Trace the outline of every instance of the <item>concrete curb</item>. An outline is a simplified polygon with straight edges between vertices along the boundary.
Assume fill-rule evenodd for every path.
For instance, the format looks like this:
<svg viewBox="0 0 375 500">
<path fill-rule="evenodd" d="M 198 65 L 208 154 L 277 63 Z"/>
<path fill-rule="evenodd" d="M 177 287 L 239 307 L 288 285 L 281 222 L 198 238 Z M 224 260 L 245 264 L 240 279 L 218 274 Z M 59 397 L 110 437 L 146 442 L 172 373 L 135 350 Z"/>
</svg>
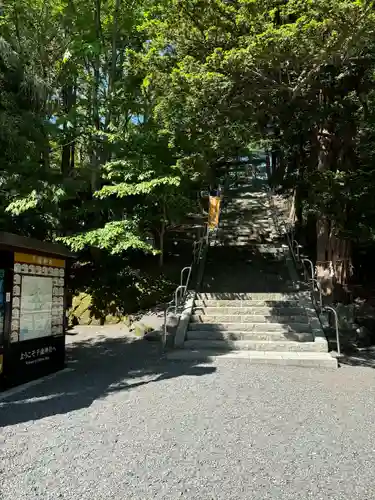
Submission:
<svg viewBox="0 0 375 500">
<path fill-rule="evenodd" d="M 193 292 L 191 296 L 187 299 L 183 307 L 179 320 L 176 331 L 174 343 L 174 347 L 177 348 L 183 347 L 185 341 L 186 335 L 187 330 L 189 325 L 193 310 L 195 297 L 195 292 Z"/>
</svg>

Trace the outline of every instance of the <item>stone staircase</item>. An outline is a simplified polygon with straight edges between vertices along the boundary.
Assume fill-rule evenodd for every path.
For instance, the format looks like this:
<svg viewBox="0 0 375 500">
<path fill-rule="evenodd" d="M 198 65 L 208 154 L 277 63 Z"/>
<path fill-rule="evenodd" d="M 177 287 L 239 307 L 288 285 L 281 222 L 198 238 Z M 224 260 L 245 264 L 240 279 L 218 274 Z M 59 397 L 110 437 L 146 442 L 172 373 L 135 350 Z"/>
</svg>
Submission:
<svg viewBox="0 0 375 500">
<path fill-rule="evenodd" d="M 177 359 L 211 361 L 220 358 L 238 358 L 247 359 L 252 363 L 292 365 L 299 365 L 311 367 L 337 368 L 337 362 L 327 351 L 327 343 L 322 336 L 315 337 L 306 309 L 300 305 L 298 294 L 275 294 L 269 293 L 235 294 L 234 298 L 229 298 L 228 293 L 202 293 L 197 294 L 182 350 L 177 350 L 169 354 L 169 359 Z"/>
<path fill-rule="evenodd" d="M 220 226 L 216 245 L 209 249 L 202 290 L 196 294 L 183 335 L 175 344 L 180 348 L 169 353 L 169 359 L 210 361 L 220 358 L 239 358 L 248 360 L 252 363 L 312 366 L 316 367 L 337 368 L 337 360 L 328 353 L 328 345 L 306 292 L 297 288 L 291 277 L 287 264 L 285 244 L 281 241 L 274 225 L 267 196 L 247 184 L 231 192 L 232 196 Z"/>
</svg>

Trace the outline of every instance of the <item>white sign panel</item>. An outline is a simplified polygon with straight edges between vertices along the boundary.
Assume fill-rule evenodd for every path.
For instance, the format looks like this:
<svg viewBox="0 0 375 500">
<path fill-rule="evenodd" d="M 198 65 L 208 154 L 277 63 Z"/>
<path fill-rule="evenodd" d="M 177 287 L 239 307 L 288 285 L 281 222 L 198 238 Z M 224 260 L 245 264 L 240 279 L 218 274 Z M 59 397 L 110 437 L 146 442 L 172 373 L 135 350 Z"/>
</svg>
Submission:
<svg viewBox="0 0 375 500">
<path fill-rule="evenodd" d="M 21 307 L 20 322 L 19 326 L 20 330 L 19 340 L 23 341 L 51 335 L 52 313 L 52 301 L 53 281 L 52 277 L 32 276 L 22 275 Z"/>
</svg>

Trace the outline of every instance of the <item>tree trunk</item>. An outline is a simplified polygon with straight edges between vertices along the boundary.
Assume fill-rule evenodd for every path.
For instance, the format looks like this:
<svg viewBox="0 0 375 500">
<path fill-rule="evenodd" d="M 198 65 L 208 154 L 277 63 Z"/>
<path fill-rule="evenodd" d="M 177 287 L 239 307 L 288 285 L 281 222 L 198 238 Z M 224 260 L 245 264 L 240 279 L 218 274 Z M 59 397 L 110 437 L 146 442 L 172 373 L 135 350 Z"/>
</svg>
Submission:
<svg viewBox="0 0 375 500">
<path fill-rule="evenodd" d="M 348 281 L 352 274 L 351 241 L 339 238 L 335 233 L 335 229 L 333 223 L 323 216 L 317 222 L 317 260 L 316 264 L 317 272 L 317 276 L 322 286 L 325 295 L 330 296 L 335 299 L 341 299 L 346 293 Z"/>
<path fill-rule="evenodd" d="M 159 259 L 159 264 L 160 268 L 162 268 L 164 264 L 164 241 L 166 226 L 167 215 L 166 212 L 166 203 L 164 199 L 163 202 L 163 209 L 161 225 L 159 235 L 159 248 L 160 252 Z"/>
<path fill-rule="evenodd" d="M 323 292 L 326 296 L 332 296 L 334 283 L 334 274 L 329 243 L 330 239 L 331 226 L 330 222 L 324 214 L 321 214 L 316 221 L 316 233 L 317 237 L 316 244 L 316 272 L 317 278 L 321 285 Z M 322 127 L 317 133 L 318 160 L 317 169 L 320 171 L 329 170 L 331 166 L 330 164 L 332 145 L 332 138 L 327 128 Z M 324 98 L 321 92 L 320 99 L 322 105 Z"/>
<path fill-rule="evenodd" d="M 92 116 L 93 122 L 96 132 L 95 136 L 92 141 L 91 158 L 91 189 L 93 193 L 98 189 L 99 185 L 100 152 L 100 143 L 99 145 L 100 137 L 100 118 L 99 105 L 100 107 L 99 99 L 100 77 L 100 56 L 98 52 L 95 56 L 93 65 L 94 75 L 92 102 Z M 97 41 L 98 40 L 102 41 L 101 18 L 101 0 L 95 0 L 95 28 Z"/>
<path fill-rule="evenodd" d="M 61 173 L 66 177 L 70 175 L 72 170 L 74 167 L 74 159 L 72 162 L 72 155 L 74 155 L 74 143 L 76 130 L 75 129 L 76 124 L 74 122 L 73 127 L 68 128 L 67 124 L 64 125 L 64 134 L 62 140 L 63 141 L 61 155 Z M 70 81 L 66 81 L 63 85 L 61 92 L 63 109 L 66 116 L 68 116 L 76 104 L 76 93 L 75 82 Z"/>
<path fill-rule="evenodd" d="M 303 202 L 304 198 L 303 187 L 299 184 L 298 184 L 295 191 L 294 205 L 295 207 L 295 216 L 297 229 L 298 229 L 302 228 L 303 224 Z"/>
<path fill-rule="evenodd" d="M 271 178 L 273 178 L 276 170 L 277 168 L 277 152 L 273 147 L 271 155 Z"/>
<path fill-rule="evenodd" d="M 334 221 L 329 219 L 326 215 L 321 214 L 317 221 L 316 226 L 317 241 L 316 270 L 317 278 L 321 284 L 324 294 L 332 298 L 339 297 L 340 292 L 344 292 L 352 271 L 351 252 L 351 245 L 349 241 L 341 239 L 338 235 L 338 231 Z M 336 138 L 333 133 L 325 129 L 318 135 L 318 139 L 320 146 L 318 161 L 318 170 L 327 170 L 332 168 L 335 164 L 334 147 Z M 342 207 L 344 214 L 346 211 L 346 207 Z"/>
<path fill-rule="evenodd" d="M 160 252 L 159 257 L 159 266 L 161 269 L 164 265 L 164 245 L 165 227 L 165 223 L 163 222 L 162 221 L 161 228 L 159 235 L 159 248 Z"/>
<path fill-rule="evenodd" d="M 112 101 L 116 79 L 117 69 L 117 43 L 119 30 L 118 29 L 118 16 L 121 4 L 121 0 L 116 0 L 115 5 L 113 17 L 112 38 L 112 44 L 111 65 L 108 78 L 108 90 L 107 95 L 108 103 L 108 107 L 106 119 L 106 127 L 108 128 L 111 122 L 112 116 L 112 109 L 113 105 Z"/>
<path fill-rule="evenodd" d="M 269 151 L 266 151 L 266 169 L 267 179 L 270 184 L 271 181 L 271 168 L 270 155 Z"/>
<path fill-rule="evenodd" d="M 283 184 L 286 172 L 286 163 L 284 159 L 281 151 L 277 147 L 274 151 L 272 155 L 273 156 L 272 175 L 272 185 L 276 188 Z"/>
</svg>

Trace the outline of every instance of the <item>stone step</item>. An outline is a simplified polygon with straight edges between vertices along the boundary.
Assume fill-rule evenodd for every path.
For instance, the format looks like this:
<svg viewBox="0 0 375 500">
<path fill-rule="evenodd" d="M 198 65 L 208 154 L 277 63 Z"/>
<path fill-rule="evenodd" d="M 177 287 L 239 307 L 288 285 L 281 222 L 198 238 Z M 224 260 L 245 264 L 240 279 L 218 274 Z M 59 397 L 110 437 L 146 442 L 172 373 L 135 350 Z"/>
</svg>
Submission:
<svg viewBox="0 0 375 500">
<path fill-rule="evenodd" d="M 237 350 L 260 351 L 266 352 L 270 351 L 285 352 L 326 352 L 326 345 L 321 343 L 309 342 L 301 342 L 289 340 L 280 341 L 236 340 L 226 340 L 196 339 L 194 340 L 186 340 L 184 344 L 184 349 L 199 350 L 205 349 L 230 350 Z"/>
<path fill-rule="evenodd" d="M 218 234 L 224 234 L 230 236 L 234 236 L 241 235 L 246 236 L 261 233 L 259 232 L 270 233 L 276 232 L 274 225 L 265 226 L 263 225 L 249 225 L 247 224 L 243 225 L 240 223 L 228 224 L 221 224 L 218 229 Z"/>
<path fill-rule="evenodd" d="M 251 233 L 237 233 L 219 232 L 217 237 L 228 242 L 233 241 L 249 241 L 253 242 L 253 245 L 258 245 L 265 241 L 267 245 L 277 246 L 275 242 L 278 236 L 268 232 L 263 232 L 255 231 Z"/>
<path fill-rule="evenodd" d="M 209 300 L 237 300 L 250 301 L 248 302 L 261 300 L 268 301 L 285 301 L 287 302 L 292 301 L 296 301 L 300 298 L 300 294 L 295 292 L 284 293 L 276 292 L 251 292 L 245 293 L 227 292 L 202 292 L 197 294 L 197 298 L 200 300 L 204 299 Z"/>
<path fill-rule="evenodd" d="M 213 315 L 201 314 L 193 314 L 191 318 L 191 322 L 200 324 L 201 323 L 263 323 L 267 324 L 271 323 L 282 324 L 289 324 L 300 323 L 298 324 L 308 323 L 308 319 L 307 315 L 297 316 L 292 316 L 284 315 L 280 316 L 272 315 L 241 315 L 243 314 L 227 315 L 222 314 L 218 315 Z"/>
<path fill-rule="evenodd" d="M 229 234 L 224 232 L 220 233 L 218 233 L 219 238 L 221 238 L 227 241 L 246 241 L 253 240 L 256 242 L 258 237 L 268 237 L 269 239 L 269 233 L 263 232 L 254 231 L 253 233 L 245 234 Z M 266 243 L 268 247 L 277 247 L 277 245 L 273 244 L 273 240 L 270 239 L 270 243 Z M 254 243 L 260 246 L 263 243 Z M 280 244 L 279 247 L 281 249 Z"/>
<path fill-rule="evenodd" d="M 222 231 L 218 233 L 218 237 L 228 242 L 237 241 L 252 241 L 254 246 L 257 245 L 260 247 L 262 245 L 269 247 L 281 247 L 280 243 L 277 242 L 277 236 L 269 232 L 265 231 L 255 231 L 250 234 L 232 234 Z M 262 241 L 259 239 L 261 238 L 265 239 Z M 261 247 L 259 250 L 263 250 Z"/>
<path fill-rule="evenodd" d="M 252 238 L 243 240 L 233 239 L 218 238 L 217 242 L 220 246 L 229 247 L 254 247 L 259 240 L 253 239 Z M 260 254 L 283 255 L 286 251 L 283 249 L 262 247 L 257 249 L 258 253 Z"/>
<path fill-rule="evenodd" d="M 265 215 L 265 218 L 258 218 L 251 210 L 247 213 L 243 214 L 243 216 L 238 216 L 238 208 L 234 207 L 232 212 L 228 212 L 224 214 L 220 220 L 220 228 L 231 229 L 235 230 L 244 229 L 261 229 L 265 228 L 274 229 L 275 227 L 275 221 L 270 214 L 270 216 Z M 257 209 L 255 207 L 254 211 Z"/>
<path fill-rule="evenodd" d="M 226 307 L 194 307 L 193 313 L 199 315 L 211 316 L 222 315 L 228 315 L 230 316 L 239 315 L 258 316 L 256 315 L 267 316 L 306 316 L 306 313 L 303 307 L 295 306 L 296 307 L 289 306 L 283 307 L 255 306 L 231 307 L 230 305 Z"/>
<path fill-rule="evenodd" d="M 195 300 L 195 307 L 222 307 L 226 308 L 231 307 L 245 308 L 254 307 L 269 307 L 272 309 L 290 308 L 294 308 L 299 306 L 299 300 L 280 301 L 282 300 L 266 300 L 262 299 L 254 300 L 239 300 L 233 299 L 221 300 L 207 299 L 201 300 L 197 299 L 199 300 Z"/>
<path fill-rule="evenodd" d="M 250 234 L 260 232 L 258 231 L 272 232 L 276 233 L 275 223 L 273 222 L 266 223 L 252 220 L 253 221 L 243 221 L 229 220 L 221 219 L 219 226 L 219 232 L 225 232 L 239 234 L 237 233 L 242 232 L 245 234 Z"/>
<path fill-rule="evenodd" d="M 224 233 L 225 235 L 232 236 L 247 236 L 255 234 L 257 234 L 259 230 L 256 227 L 250 226 L 243 227 L 235 225 L 228 225 L 228 227 L 219 226 L 218 233 Z"/>
<path fill-rule="evenodd" d="M 270 244 L 275 241 L 275 242 L 279 239 L 279 235 L 274 227 L 268 228 L 260 227 L 262 228 L 250 228 L 239 226 L 224 227 L 220 227 L 217 233 L 219 237 L 225 237 L 229 238 L 238 237 L 242 237 L 244 238 L 249 237 L 256 238 L 261 236 L 270 238 Z"/>
<path fill-rule="evenodd" d="M 305 352 L 290 352 L 236 351 L 219 353 L 214 350 L 190 350 L 182 349 L 173 351 L 167 354 L 167 359 L 174 360 L 216 363 L 227 360 L 235 359 L 247 363 L 258 365 L 270 365 L 293 366 L 312 368 L 320 368 L 335 369 L 338 367 L 337 360 L 327 353 Z"/>
<path fill-rule="evenodd" d="M 291 325 L 287 324 L 267 323 L 235 323 L 190 323 L 188 327 L 189 331 L 197 330 L 206 331 L 221 331 L 225 330 L 232 331 L 242 331 L 267 332 L 271 331 L 286 332 L 310 332 L 310 325 L 307 323 L 295 323 Z"/>
<path fill-rule="evenodd" d="M 191 330 L 186 333 L 186 340 L 241 340 L 264 341 L 277 341 L 294 340 L 300 342 L 313 342 L 313 336 L 311 332 L 280 332 L 276 331 L 260 332 L 239 331 L 199 330 Z"/>
<path fill-rule="evenodd" d="M 220 221 L 219 229 L 235 229 L 240 230 L 247 229 L 251 230 L 258 229 L 266 227 L 271 229 L 275 229 L 275 223 L 272 217 L 265 219 L 260 219 L 254 218 L 253 214 L 248 214 L 248 218 L 239 218 L 229 214 L 227 218 L 223 217 Z M 234 209 L 235 212 L 238 209 Z"/>
<path fill-rule="evenodd" d="M 280 256 L 286 253 L 286 249 L 274 250 L 275 249 L 259 248 L 258 250 L 257 246 L 261 244 L 271 244 L 275 241 L 275 237 L 269 235 L 264 233 L 260 234 L 250 235 L 246 237 L 228 237 L 224 235 L 218 235 L 217 240 L 223 246 L 233 246 L 232 243 L 244 243 L 249 246 L 250 246 L 260 254 L 268 254 Z"/>
</svg>

